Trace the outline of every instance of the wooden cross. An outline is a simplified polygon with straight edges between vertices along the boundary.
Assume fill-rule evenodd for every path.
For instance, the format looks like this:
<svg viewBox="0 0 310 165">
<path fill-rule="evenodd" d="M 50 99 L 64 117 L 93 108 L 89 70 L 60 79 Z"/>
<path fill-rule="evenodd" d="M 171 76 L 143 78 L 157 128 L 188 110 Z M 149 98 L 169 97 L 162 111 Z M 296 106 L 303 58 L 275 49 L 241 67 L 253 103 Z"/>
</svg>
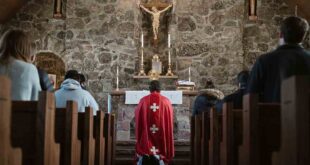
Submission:
<svg viewBox="0 0 310 165">
<path fill-rule="evenodd" d="M 257 18 L 257 0 L 249 0 L 249 20 L 257 20 L 258 16 Z"/>
<path fill-rule="evenodd" d="M 56 18 L 62 18 L 63 14 L 62 16 L 62 0 L 55 0 L 54 3 L 54 12 L 53 17 Z"/>
<path fill-rule="evenodd" d="M 161 10 L 169 6 L 171 4 L 169 3 L 165 3 L 160 1 L 162 0 L 151 0 L 150 2 L 146 3 L 142 3 L 140 4 L 147 8 L 148 8 L 152 9 L 150 8 L 155 7 L 160 10 Z"/>
<path fill-rule="evenodd" d="M 155 155 L 157 154 L 158 151 L 159 153 L 158 149 L 155 148 L 155 146 L 153 146 L 150 151 Z"/>
<path fill-rule="evenodd" d="M 159 128 L 158 129 L 154 123 L 150 129 L 154 135 L 156 132 L 157 130 L 158 132 Z"/>
<path fill-rule="evenodd" d="M 155 104 L 157 103 L 153 103 L 152 107 L 151 105 L 150 108 L 153 112 L 156 112 L 159 108 L 160 107 Z"/>
</svg>

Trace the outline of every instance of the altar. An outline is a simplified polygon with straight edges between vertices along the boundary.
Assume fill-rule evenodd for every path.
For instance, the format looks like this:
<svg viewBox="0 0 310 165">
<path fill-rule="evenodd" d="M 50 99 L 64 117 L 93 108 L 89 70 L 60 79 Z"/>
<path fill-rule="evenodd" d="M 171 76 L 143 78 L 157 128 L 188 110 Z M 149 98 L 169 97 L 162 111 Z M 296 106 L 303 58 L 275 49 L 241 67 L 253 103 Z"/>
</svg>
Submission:
<svg viewBox="0 0 310 165">
<path fill-rule="evenodd" d="M 111 108 L 112 113 L 116 114 L 116 135 L 117 141 L 129 141 L 135 139 L 135 124 L 134 111 L 137 104 L 125 104 L 126 98 L 126 91 L 120 91 L 114 91 L 110 93 L 111 97 Z M 197 91 L 182 91 L 182 104 L 173 104 L 174 116 L 174 136 L 175 140 L 184 141 L 190 141 L 190 118 L 192 111 L 192 106 L 194 99 L 197 94 Z"/>
</svg>

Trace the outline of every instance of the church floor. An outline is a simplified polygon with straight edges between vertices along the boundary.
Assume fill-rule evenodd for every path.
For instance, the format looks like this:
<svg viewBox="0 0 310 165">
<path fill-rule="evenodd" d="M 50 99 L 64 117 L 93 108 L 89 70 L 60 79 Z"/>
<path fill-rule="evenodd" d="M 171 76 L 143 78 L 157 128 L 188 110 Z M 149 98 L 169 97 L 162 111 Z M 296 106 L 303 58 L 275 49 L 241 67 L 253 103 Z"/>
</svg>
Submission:
<svg viewBox="0 0 310 165">
<path fill-rule="evenodd" d="M 116 146 L 116 161 L 115 159 L 116 165 L 132 165 L 135 152 L 135 141 L 133 140 L 129 141 L 117 141 Z M 190 165 L 190 142 L 188 141 L 175 141 L 175 157 L 172 162 L 171 165 Z"/>
</svg>

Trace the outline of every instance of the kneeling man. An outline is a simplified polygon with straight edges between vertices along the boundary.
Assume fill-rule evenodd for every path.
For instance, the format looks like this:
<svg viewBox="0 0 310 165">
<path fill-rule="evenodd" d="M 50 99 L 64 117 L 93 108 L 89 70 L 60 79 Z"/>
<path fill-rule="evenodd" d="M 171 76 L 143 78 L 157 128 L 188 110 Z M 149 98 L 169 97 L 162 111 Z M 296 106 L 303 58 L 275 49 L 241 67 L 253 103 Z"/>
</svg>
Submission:
<svg viewBox="0 0 310 165">
<path fill-rule="evenodd" d="M 141 99 L 139 104 L 135 110 L 135 118 L 136 126 L 135 130 L 137 143 L 136 144 L 136 154 L 138 162 L 137 165 L 148 164 L 158 164 L 162 165 L 167 164 L 171 161 L 174 156 L 174 151 L 173 128 L 173 109 L 171 103 L 168 98 L 165 97 L 160 94 L 160 85 L 159 81 L 151 81 L 149 88 L 151 93 L 150 95 L 146 96 Z M 156 163 L 152 163 L 155 161 Z"/>
</svg>

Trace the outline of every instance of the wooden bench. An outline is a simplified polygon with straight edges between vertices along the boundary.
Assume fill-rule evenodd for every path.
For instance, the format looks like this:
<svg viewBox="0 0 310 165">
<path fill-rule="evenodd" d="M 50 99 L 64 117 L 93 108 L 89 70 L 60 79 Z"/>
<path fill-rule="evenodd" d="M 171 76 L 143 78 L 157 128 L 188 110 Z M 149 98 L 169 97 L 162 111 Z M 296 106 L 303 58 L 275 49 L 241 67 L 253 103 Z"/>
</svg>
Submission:
<svg viewBox="0 0 310 165">
<path fill-rule="evenodd" d="M 281 115 L 281 143 L 280 152 L 273 154 L 273 165 L 306 165 L 310 164 L 310 82 L 309 77 L 304 77 L 298 76 L 296 77 L 292 77 L 284 81 L 283 81 L 281 89 L 281 104 L 282 108 Z"/>
<path fill-rule="evenodd" d="M 115 136 L 116 138 L 115 129 L 115 116 L 114 114 L 110 114 L 106 113 L 104 119 L 104 125 L 105 125 L 104 129 L 105 145 L 105 163 L 113 165 L 115 160 L 115 151 L 116 143 Z"/>
<path fill-rule="evenodd" d="M 209 164 L 212 165 L 219 165 L 220 163 L 220 150 L 219 152 L 220 146 L 220 130 L 222 118 L 222 115 L 219 114 L 215 108 L 211 108 L 210 113 L 210 127 L 209 129 L 210 133 L 209 142 L 208 140 L 209 146 Z"/>
<path fill-rule="evenodd" d="M 280 141 L 280 104 L 264 104 L 258 103 L 258 96 L 254 94 L 249 94 L 244 96 L 243 101 L 243 142 L 240 148 L 239 157 L 240 164 L 245 165 L 267 165 L 272 164 L 272 152 L 279 151 Z"/>
<path fill-rule="evenodd" d="M 0 88 L 1 86 L 0 95 L 0 164 L 3 165 L 21 165 L 22 163 L 22 152 L 20 148 L 14 148 L 11 144 L 11 130 L 10 132 L 11 124 L 11 112 L 12 114 L 11 107 L 11 84 L 10 80 L 6 77 L 2 76 L 0 76 Z"/>
<path fill-rule="evenodd" d="M 223 165 L 237 165 L 238 163 L 238 147 L 241 145 L 242 141 L 242 110 L 239 110 L 233 109 L 233 104 L 231 103 L 224 103 L 222 111 L 222 125 L 221 129 L 222 133 L 220 145 L 220 164 Z"/>
<path fill-rule="evenodd" d="M 209 112 L 203 112 L 201 115 L 201 121 L 197 123 L 202 125 L 197 128 L 201 129 L 201 138 L 200 136 L 201 141 L 201 145 L 197 144 L 197 148 L 198 146 L 200 149 L 196 151 L 199 152 L 201 160 L 202 161 L 198 162 L 199 165 L 208 164 L 209 162 L 209 148 L 210 130 L 210 117 Z M 199 119 L 200 120 L 200 116 Z"/>
<path fill-rule="evenodd" d="M 104 112 L 102 111 L 97 111 L 97 115 L 94 118 L 94 125 L 95 143 L 95 165 L 104 165 L 105 159 L 105 142 L 104 131 L 105 127 L 104 122 Z"/>
<path fill-rule="evenodd" d="M 72 101 L 68 101 L 67 104 L 66 108 L 57 108 L 56 110 L 55 131 L 55 138 L 58 143 L 60 143 L 61 147 L 60 154 L 60 165 L 78 165 L 80 164 L 81 156 L 81 142 L 78 138 L 78 118 L 77 103 Z"/>
<path fill-rule="evenodd" d="M 194 165 L 200 165 L 201 163 L 201 150 L 202 134 L 201 135 L 202 131 L 201 125 L 202 127 L 202 122 L 201 115 L 196 115 L 194 118 L 194 136 L 193 140 L 194 148 L 193 146 L 194 150 L 194 157 L 193 161 Z"/>
<path fill-rule="evenodd" d="M 11 111 L 12 109 L 11 124 L 11 133 L 12 145 L 16 147 L 21 147 L 23 160 L 22 158 L 23 165 L 28 165 L 38 164 L 47 165 L 58 164 L 57 160 L 59 159 L 59 145 L 55 143 L 54 136 L 55 109 L 54 95 L 51 93 L 43 92 L 39 92 L 39 101 L 13 101 Z"/>
<path fill-rule="evenodd" d="M 93 133 L 94 127 L 94 121 L 93 112 L 92 108 L 88 107 L 86 107 L 85 110 L 86 111 L 82 113 L 78 113 L 78 131 L 79 139 L 80 139 L 82 143 L 81 148 L 81 164 L 84 165 L 92 165 L 94 164 L 95 148 L 95 144 L 94 131 Z"/>
</svg>

